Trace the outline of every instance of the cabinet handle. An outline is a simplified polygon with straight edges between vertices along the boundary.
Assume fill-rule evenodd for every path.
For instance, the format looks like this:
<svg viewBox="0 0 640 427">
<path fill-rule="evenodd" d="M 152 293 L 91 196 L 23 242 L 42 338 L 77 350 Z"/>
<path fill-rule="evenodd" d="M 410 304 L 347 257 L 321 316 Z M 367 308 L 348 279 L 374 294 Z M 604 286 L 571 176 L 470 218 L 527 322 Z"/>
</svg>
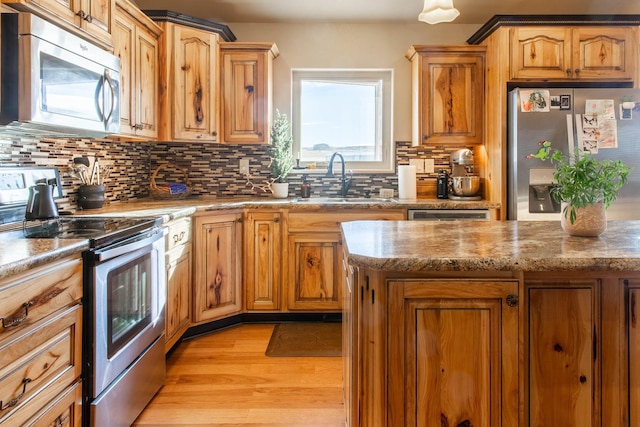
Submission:
<svg viewBox="0 0 640 427">
<path fill-rule="evenodd" d="M 243 218 L 241 217 L 237 219 L 238 224 L 239 223 L 243 223 Z"/>
<path fill-rule="evenodd" d="M 60 416 L 58 416 L 54 422 L 53 427 L 61 427 L 65 425 L 67 425 L 67 423 L 69 419 L 69 415 L 68 415 L 63 418 L 61 414 Z"/>
<path fill-rule="evenodd" d="M 567 77 L 571 77 L 572 73 L 572 70 L 569 68 L 567 68 L 566 71 Z"/>
<path fill-rule="evenodd" d="M 91 23 L 93 19 L 91 15 L 87 15 L 83 18 L 86 22 Z"/>
<path fill-rule="evenodd" d="M 519 303 L 519 299 L 518 295 L 513 294 L 509 294 L 506 298 L 506 302 L 509 307 L 516 307 L 518 304 Z"/>
<path fill-rule="evenodd" d="M 214 131 L 210 134 L 212 134 L 212 136 L 217 136 L 217 131 Z"/>
<path fill-rule="evenodd" d="M 76 14 L 76 16 L 78 16 L 82 19 L 84 20 L 87 16 L 86 12 L 82 11 L 84 10 L 79 10 Z"/>
<path fill-rule="evenodd" d="M 579 77 L 580 73 L 580 69 L 576 68 L 574 71 L 577 77 Z"/>
<path fill-rule="evenodd" d="M 3 328 L 8 328 L 13 327 L 18 325 L 28 318 L 28 308 L 36 303 L 34 301 L 30 301 L 22 304 L 21 308 L 17 310 L 14 314 L 7 318 L 0 318 Z M 24 314 L 21 313 L 24 312 Z"/>
<path fill-rule="evenodd" d="M 5 403 L 4 402 L 0 400 L 0 411 L 3 411 L 16 405 L 19 401 L 25 394 L 26 392 L 26 385 L 32 381 L 30 378 L 24 378 L 22 381 L 23 387 L 22 391 L 19 395 Z"/>
<path fill-rule="evenodd" d="M 174 233 L 173 238 L 174 243 L 178 243 L 178 242 L 182 241 L 185 235 L 185 231 L 181 231 L 179 235 Z"/>
<path fill-rule="evenodd" d="M 274 218 L 273 221 L 274 223 L 278 223 L 279 222 L 279 218 Z"/>
<path fill-rule="evenodd" d="M 423 138 L 423 140 L 427 140 L 429 137 L 429 135 L 424 135 Z"/>
<path fill-rule="evenodd" d="M 258 137 L 262 137 L 263 135 L 263 133 L 261 132 L 259 132 L 257 133 Z"/>
</svg>

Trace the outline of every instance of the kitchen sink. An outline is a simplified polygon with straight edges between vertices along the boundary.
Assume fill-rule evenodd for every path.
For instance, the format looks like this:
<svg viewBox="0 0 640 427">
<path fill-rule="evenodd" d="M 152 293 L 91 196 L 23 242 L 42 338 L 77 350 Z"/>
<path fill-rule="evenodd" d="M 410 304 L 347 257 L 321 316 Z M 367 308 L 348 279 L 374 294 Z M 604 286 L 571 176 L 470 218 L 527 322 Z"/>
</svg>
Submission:
<svg viewBox="0 0 640 427">
<path fill-rule="evenodd" d="M 353 203 L 397 203 L 397 200 L 392 198 L 364 197 L 348 197 L 344 198 L 340 197 L 312 197 L 310 198 L 298 198 L 294 199 L 295 202 L 318 203 L 325 203 L 329 204 L 334 203 L 344 204 Z"/>
</svg>

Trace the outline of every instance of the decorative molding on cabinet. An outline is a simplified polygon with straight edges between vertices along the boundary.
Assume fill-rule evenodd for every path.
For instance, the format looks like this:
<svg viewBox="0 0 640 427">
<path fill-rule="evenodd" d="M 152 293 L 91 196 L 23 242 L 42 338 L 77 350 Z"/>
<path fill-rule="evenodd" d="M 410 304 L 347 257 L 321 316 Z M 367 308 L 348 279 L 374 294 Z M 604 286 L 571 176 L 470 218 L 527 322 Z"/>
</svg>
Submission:
<svg viewBox="0 0 640 427">
<path fill-rule="evenodd" d="M 236 37 L 227 25 L 217 23 L 183 14 L 167 10 L 143 10 L 144 13 L 156 22 L 171 22 L 171 23 L 183 25 L 202 30 L 209 31 L 218 34 L 222 40 L 230 42 L 235 41 Z"/>
<path fill-rule="evenodd" d="M 472 45 L 480 43 L 495 31 L 502 26 L 538 26 L 542 25 L 575 26 L 636 26 L 640 25 L 640 15 L 495 15 L 468 39 L 467 43 Z"/>
</svg>

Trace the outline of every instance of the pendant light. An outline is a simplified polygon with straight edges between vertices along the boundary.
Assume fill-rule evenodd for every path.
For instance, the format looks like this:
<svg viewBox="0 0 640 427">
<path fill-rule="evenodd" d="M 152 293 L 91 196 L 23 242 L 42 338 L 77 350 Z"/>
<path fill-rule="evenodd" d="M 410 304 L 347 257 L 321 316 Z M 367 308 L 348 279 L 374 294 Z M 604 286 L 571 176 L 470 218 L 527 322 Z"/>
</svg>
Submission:
<svg viewBox="0 0 640 427">
<path fill-rule="evenodd" d="M 424 7 L 418 18 L 421 21 L 431 24 L 435 24 L 443 22 L 452 22 L 460 13 L 453 5 L 453 0 L 424 0 Z"/>
</svg>

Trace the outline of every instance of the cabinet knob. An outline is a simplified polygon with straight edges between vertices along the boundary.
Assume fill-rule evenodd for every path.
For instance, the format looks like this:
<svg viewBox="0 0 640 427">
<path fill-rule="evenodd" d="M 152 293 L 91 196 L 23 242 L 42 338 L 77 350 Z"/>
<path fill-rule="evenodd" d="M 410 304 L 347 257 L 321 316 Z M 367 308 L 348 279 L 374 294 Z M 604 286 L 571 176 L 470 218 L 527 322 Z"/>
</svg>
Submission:
<svg viewBox="0 0 640 427">
<path fill-rule="evenodd" d="M 214 131 L 210 134 L 213 136 L 217 136 L 217 131 Z"/>
<path fill-rule="evenodd" d="M 565 70 L 568 78 L 569 77 L 572 75 L 572 70 L 569 68 L 568 68 Z"/>
<path fill-rule="evenodd" d="M 274 218 L 273 221 L 274 223 L 278 223 L 279 222 L 279 218 Z"/>
<path fill-rule="evenodd" d="M 506 302 L 509 307 L 516 307 L 518 304 L 519 303 L 519 299 L 518 295 L 513 294 L 509 294 L 506 298 Z"/>
<path fill-rule="evenodd" d="M 578 76 L 580 75 L 580 69 L 576 68 L 574 71 L 577 77 Z"/>
</svg>

